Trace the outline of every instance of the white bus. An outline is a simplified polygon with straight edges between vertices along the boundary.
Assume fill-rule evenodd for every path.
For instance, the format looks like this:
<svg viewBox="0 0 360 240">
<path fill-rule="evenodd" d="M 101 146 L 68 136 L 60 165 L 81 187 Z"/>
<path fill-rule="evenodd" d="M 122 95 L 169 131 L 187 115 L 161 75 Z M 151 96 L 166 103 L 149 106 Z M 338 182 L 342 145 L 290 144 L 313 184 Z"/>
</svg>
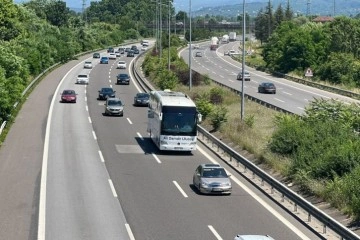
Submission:
<svg viewBox="0 0 360 240">
<path fill-rule="evenodd" d="M 154 91 L 150 92 L 150 97 L 148 115 L 148 125 L 147 130 L 149 133 L 152 140 L 160 150 L 177 151 L 189 151 L 196 150 L 197 132 L 197 125 L 201 120 L 201 114 L 197 112 L 195 103 L 186 95 L 180 92 L 173 92 L 169 90 L 165 90 L 163 91 Z"/>
</svg>

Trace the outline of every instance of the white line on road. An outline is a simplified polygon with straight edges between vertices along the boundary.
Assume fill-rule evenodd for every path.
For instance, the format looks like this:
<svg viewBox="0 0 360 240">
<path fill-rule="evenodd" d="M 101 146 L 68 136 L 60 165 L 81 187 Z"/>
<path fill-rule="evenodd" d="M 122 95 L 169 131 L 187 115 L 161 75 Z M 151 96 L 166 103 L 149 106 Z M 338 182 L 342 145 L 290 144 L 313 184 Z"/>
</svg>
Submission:
<svg viewBox="0 0 360 240">
<path fill-rule="evenodd" d="M 283 93 L 291 96 L 292 94 L 287 92 L 283 92 Z"/>
<path fill-rule="evenodd" d="M 301 110 L 305 110 L 305 109 L 301 107 L 296 107 Z"/>
<path fill-rule="evenodd" d="M 93 136 L 96 141 L 97 139 L 95 132 L 96 131 L 92 131 Z"/>
<path fill-rule="evenodd" d="M 152 155 L 159 164 L 161 163 L 161 162 L 157 156 L 153 153 L 152 154 Z"/>
<path fill-rule="evenodd" d="M 98 153 L 101 161 L 102 162 L 104 163 L 105 161 L 101 151 L 99 149 Z"/>
<path fill-rule="evenodd" d="M 111 179 L 108 179 L 110 187 L 114 197 L 117 198 L 118 197 L 115 189 L 113 183 Z"/>
<path fill-rule="evenodd" d="M 88 93 L 87 92 L 86 90 L 86 86 L 85 84 L 84 94 Z"/>
<path fill-rule="evenodd" d="M 130 124 L 133 124 L 131 120 L 128 118 L 127 119 Z"/>
<path fill-rule="evenodd" d="M 84 100 L 85 98 L 85 103 L 87 101 L 87 97 L 85 96 Z"/>
<path fill-rule="evenodd" d="M 135 240 L 135 238 L 129 225 L 130 224 L 125 224 L 126 229 L 128 233 L 130 240 Z"/>
<path fill-rule="evenodd" d="M 284 101 L 277 98 L 273 98 L 276 100 L 280 102 L 283 102 L 284 104 Z"/>
<path fill-rule="evenodd" d="M 214 226 L 208 225 L 208 227 L 210 230 L 214 235 L 217 239 L 218 240 L 223 240 L 223 239 L 217 232 L 213 227 Z"/>
<path fill-rule="evenodd" d="M 111 79 L 109 79 L 109 83 L 111 83 Z"/>
<path fill-rule="evenodd" d="M 224 78 L 224 76 L 220 75 L 218 75 L 222 78 Z"/>
<path fill-rule="evenodd" d="M 140 133 L 138 131 L 137 134 L 143 142 L 144 139 Z"/>
<path fill-rule="evenodd" d="M 85 108 L 88 113 L 88 106 L 86 104 Z"/>
<path fill-rule="evenodd" d="M 90 117 L 88 117 L 89 122 L 91 125 L 92 122 Z"/>
<path fill-rule="evenodd" d="M 188 198 L 188 196 L 185 192 L 176 181 L 173 181 L 174 184 L 185 198 Z"/>
<path fill-rule="evenodd" d="M 110 88 L 112 88 L 112 85 L 110 83 Z"/>
</svg>

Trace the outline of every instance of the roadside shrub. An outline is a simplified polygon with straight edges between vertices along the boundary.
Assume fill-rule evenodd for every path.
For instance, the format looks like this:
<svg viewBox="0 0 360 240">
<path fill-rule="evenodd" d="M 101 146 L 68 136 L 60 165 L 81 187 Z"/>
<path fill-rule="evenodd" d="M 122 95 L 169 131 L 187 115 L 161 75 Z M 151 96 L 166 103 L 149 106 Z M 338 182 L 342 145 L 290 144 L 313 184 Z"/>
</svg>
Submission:
<svg viewBox="0 0 360 240">
<path fill-rule="evenodd" d="M 210 115 L 210 119 L 213 129 L 216 131 L 220 128 L 223 123 L 227 122 L 227 115 L 226 117 L 228 110 L 223 106 L 215 106 L 213 110 Z"/>
<path fill-rule="evenodd" d="M 224 89 L 220 87 L 215 87 L 210 90 L 210 102 L 214 104 L 216 104 L 218 105 L 223 103 L 224 95 L 226 94 Z"/>
<path fill-rule="evenodd" d="M 255 120 L 255 116 L 253 115 L 247 115 L 244 120 L 244 121 L 247 127 L 248 126 L 250 128 L 252 128 L 254 126 Z"/>
<path fill-rule="evenodd" d="M 205 93 L 204 95 L 198 96 L 195 100 L 197 108 L 197 109 L 202 115 L 203 120 L 205 120 L 212 112 L 214 107 L 210 102 L 207 97 Z"/>
</svg>

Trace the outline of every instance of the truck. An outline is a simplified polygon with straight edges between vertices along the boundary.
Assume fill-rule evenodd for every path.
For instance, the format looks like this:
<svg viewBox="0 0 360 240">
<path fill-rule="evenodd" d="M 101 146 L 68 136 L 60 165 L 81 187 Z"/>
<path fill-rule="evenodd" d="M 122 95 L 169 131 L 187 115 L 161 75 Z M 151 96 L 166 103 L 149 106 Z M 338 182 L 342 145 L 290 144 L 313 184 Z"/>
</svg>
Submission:
<svg viewBox="0 0 360 240">
<path fill-rule="evenodd" d="M 218 46 L 219 43 L 219 39 L 216 37 L 212 37 L 210 41 L 210 50 L 216 50 Z"/>
<path fill-rule="evenodd" d="M 229 43 L 229 35 L 225 34 L 227 35 L 223 35 L 222 38 L 221 42 L 224 43 Z"/>
<path fill-rule="evenodd" d="M 236 41 L 236 32 L 230 32 L 229 35 L 229 41 Z"/>
</svg>

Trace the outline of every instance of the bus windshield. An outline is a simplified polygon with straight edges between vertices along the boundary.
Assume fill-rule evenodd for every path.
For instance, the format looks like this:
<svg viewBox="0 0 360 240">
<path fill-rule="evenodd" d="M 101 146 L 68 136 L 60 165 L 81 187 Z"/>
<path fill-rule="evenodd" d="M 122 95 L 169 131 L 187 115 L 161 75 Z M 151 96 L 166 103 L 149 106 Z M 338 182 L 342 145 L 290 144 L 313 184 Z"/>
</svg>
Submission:
<svg viewBox="0 0 360 240">
<path fill-rule="evenodd" d="M 161 135 L 171 135 L 196 136 L 197 132 L 197 117 L 196 119 L 197 114 L 195 108 L 183 107 L 163 107 L 163 116 L 161 126 Z"/>
</svg>

